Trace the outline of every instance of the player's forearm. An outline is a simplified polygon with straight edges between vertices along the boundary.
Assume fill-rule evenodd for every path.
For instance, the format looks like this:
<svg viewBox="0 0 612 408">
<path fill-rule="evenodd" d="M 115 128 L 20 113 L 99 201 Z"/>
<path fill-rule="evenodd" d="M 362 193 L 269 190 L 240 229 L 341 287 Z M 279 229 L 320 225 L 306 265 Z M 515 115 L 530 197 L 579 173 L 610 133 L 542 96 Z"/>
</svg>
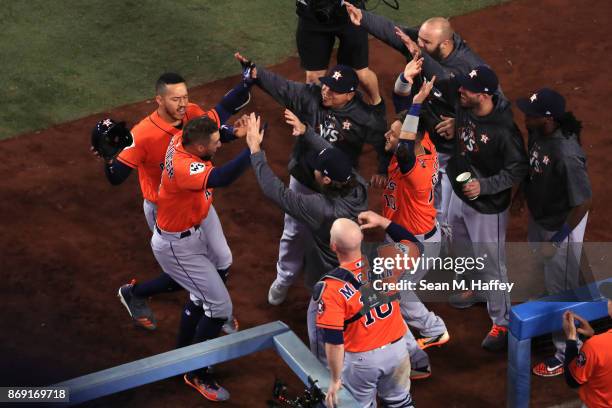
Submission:
<svg viewBox="0 0 612 408">
<path fill-rule="evenodd" d="M 566 223 L 567 223 L 572 231 L 580 222 L 584 217 L 591 207 L 592 203 L 592 199 L 590 198 L 578 206 L 572 208 L 572 209 L 568 215 Z"/>
<path fill-rule="evenodd" d="M 257 80 L 256 84 L 273 98 L 280 104 L 288 108 L 293 111 L 296 111 L 299 106 L 299 101 L 307 85 L 288 80 L 274 73 L 263 68 L 257 67 Z"/>
<path fill-rule="evenodd" d="M 113 185 L 118 185 L 123 183 L 128 177 L 131 174 L 132 168 L 122 163 L 114 158 L 110 164 L 105 164 L 105 174 L 109 182 Z"/>
<path fill-rule="evenodd" d="M 330 370 L 331 377 L 332 381 L 337 381 L 341 379 L 341 377 L 344 361 L 344 344 L 335 344 L 325 343 L 325 350 L 328 363 Z"/>
<path fill-rule="evenodd" d="M 207 181 L 206 186 L 208 188 L 214 188 L 225 187 L 233 183 L 248 167 L 250 163 L 250 153 L 249 149 L 244 149 L 239 155 L 230 161 L 219 167 L 215 167 L 211 172 Z"/>
<path fill-rule="evenodd" d="M 566 340 L 565 356 L 564 361 L 564 372 L 565 380 L 568 386 L 572 388 L 578 388 L 580 385 L 571 374 L 570 363 L 577 357 L 578 353 L 578 349 L 576 340 Z"/>
<path fill-rule="evenodd" d="M 392 21 L 382 16 L 363 10 L 362 15 L 361 26 L 372 35 L 400 52 L 410 59 L 413 58 L 404 44 L 395 33 L 395 28 L 396 24 Z M 411 30 L 401 27 L 403 31 L 408 33 Z"/>
</svg>

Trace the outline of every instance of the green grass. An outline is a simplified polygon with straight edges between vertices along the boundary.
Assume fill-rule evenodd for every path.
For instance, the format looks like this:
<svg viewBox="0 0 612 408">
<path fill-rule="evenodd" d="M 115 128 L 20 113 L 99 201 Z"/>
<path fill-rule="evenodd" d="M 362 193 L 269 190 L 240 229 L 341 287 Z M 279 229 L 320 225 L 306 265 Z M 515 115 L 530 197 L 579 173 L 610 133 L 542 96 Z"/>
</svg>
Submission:
<svg viewBox="0 0 612 408">
<path fill-rule="evenodd" d="M 294 33 L 296 21 L 294 0 L 165 0 L 63 0 L 57 1 L 29 0 L 4 2 L 0 12 L 3 33 L 0 37 L 0 67 L 4 81 L 0 91 L 3 107 L 0 112 L 0 139 L 74 119 L 152 97 L 154 82 L 161 72 L 171 70 L 183 73 L 191 86 L 238 73 L 238 66 L 231 55 L 239 49 L 262 65 L 276 63 L 295 53 Z M 456 15 L 497 3 L 502 0 L 440 0 L 428 1 L 400 0 L 400 11 L 394 11 L 381 3 L 376 12 L 407 24 L 415 24 L 432 15 Z M 369 0 L 369 7 L 373 6 L 377 0 Z"/>
</svg>

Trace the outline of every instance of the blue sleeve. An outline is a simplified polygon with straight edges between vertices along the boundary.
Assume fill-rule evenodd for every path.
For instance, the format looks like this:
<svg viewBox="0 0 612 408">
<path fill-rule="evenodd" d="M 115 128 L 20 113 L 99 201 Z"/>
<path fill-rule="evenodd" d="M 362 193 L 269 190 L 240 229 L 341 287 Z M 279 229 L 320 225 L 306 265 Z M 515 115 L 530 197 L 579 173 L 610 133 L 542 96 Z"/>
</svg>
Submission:
<svg viewBox="0 0 612 408">
<path fill-rule="evenodd" d="M 219 167 L 215 167 L 210 174 L 206 186 L 208 188 L 215 188 L 228 186 L 239 177 L 250 164 L 250 152 L 248 148 L 242 151 L 239 155 L 230 161 Z"/>
<path fill-rule="evenodd" d="M 222 99 L 215 107 L 216 112 L 218 113 L 221 124 L 225 123 L 232 115 L 240 111 L 243 107 L 247 105 L 250 100 L 250 86 L 242 81 L 224 95 Z"/>
<path fill-rule="evenodd" d="M 111 163 L 105 165 L 105 174 L 108 180 L 111 184 L 115 186 L 120 184 L 124 182 L 128 177 L 131 174 L 132 168 L 126 165 L 115 159 Z"/>
<path fill-rule="evenodd" d="M 574 340 L 566 340 L 566 345 L 564 363 L 564 373 L 566 384 L 571 388 L 577 388 L 581 385 L 574 379 L 569 369 L 569 365 L 578 355 L 578 351 L 577 342 Z"/>
<path fill-rule="evenodd" d="M 220 141 L 223 143 L 228 143 L 238 138 L 234 135 L 234 127 L 230 125 L 222 124 L 219 130 L 220 132 Z"/>
<path fill-rule="evenodd" d="M 386 232 L 395 242 L 399 242 L 405 240 L 413 242 L 418 246 L 422 254 L 424 249 L 424 248 L 422 243 L 411 233 L 402 226 L 392 221 L 388 227 L 387 226 Z"/>
<path fill-rule="evenodd" d="M 394 107 L 396 113 L 409 109 L 412 103 L 412 97 L 413 99 L 412 92 L 410 95 L 404 96 L 398 94 L 394 92 L 392 94 L 392 99 Z"/>
<path fill-rule="evenodd" d="M 323 339 L 325 343 L 331 343 L 329 344 L 339 345 L 344 343 L 343 332 L 343 330 L 339 330 L 329 329 L 325 328 L 324 330 L 323 328 Z"/>
<path fill-rule="evenodd" d="M 396 149 L 395 153 L 401 173 L 406 174 L 413 168 L 416 161 L 416 157 L 414 152 L 415 140 L 400 139 L 399 143 Z"/>
</svg>

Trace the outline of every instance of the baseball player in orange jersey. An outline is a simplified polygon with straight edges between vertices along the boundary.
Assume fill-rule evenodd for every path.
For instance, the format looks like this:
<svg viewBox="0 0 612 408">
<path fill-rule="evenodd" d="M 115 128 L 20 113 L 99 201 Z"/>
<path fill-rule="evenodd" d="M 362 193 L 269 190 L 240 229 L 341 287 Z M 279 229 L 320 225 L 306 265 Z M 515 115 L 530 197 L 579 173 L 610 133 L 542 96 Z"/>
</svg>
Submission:
<svg viewBox="0 0 612 408">
<path fill-rule="evenodd" d="M 436 210 L 434 206 L 434 191 L 438 175 L 438 163 L 436 150 L 427 132 L 418 130 L 420 107 L 428 95 L 433 84 L 433 80 L 424 82 L 420 90 L 415 95 L 409 112 L 401 112 L 386 134 L 386 151 L 394 153 L 388 169 L 388 181 L 383 194 L 383 216 L 404 227 L 418 238 L 424 245 L 424 254 L 427 259 L 439 256 L 441 235 L 436 220 Z M 421 379 L 431 376 L 431 370 L 427 354 L 422 351 L 429 347 L 446 343 L 450 338 L 443 320 L 434 313 L 428 310 L 413 291 L 407 290 L 401 293 L 400 306 L 406 323 L 419 331 L 422 337 L 416 343 L 412 336 L 407 336 L 408 345 L 411 356 L 413 369 L 412 379 Z M 427 272 L 427 268 L 420 268 L 413 274 L 406 274 L 404 279 L 416 282 L 421 281 Z"/>
<path fill-rule="evenodd" d="M 343 384 L 362 407 L 375 407 L 377 395 L 388 407 L 414 407 L 409 390 L 410 360 L 404 341 L 407 328 L 400 314 L 398 301 L 394 301 L 375 307 L 362 314 L 362 304 L 359 289 L 364 282 L 362 272 L 364 264 L 361 248 L 363 237 L 360 227 L 354 222 L 345 218 L 339 218 L 332 224 L 330 246 L 337 256 L 341 266 L 323 276 L 313 290 L 313 299 L 318 305 L 316 325 L 324 331 L 325 351 L 331 374 L 331 380 L 326 397 L 327 408 L 343 405 L 337 401 L 337 392 Z M 402 228 L 395 223 L 395 228 Z"/>
<path fill-rule="evenodd" d="M 218 219 L 212 211 L 213 189 L 230 185 L 250 164 L 250 151 L 246 148 L 237 157 L 220 167 L 214 167 L 211 161 L 221 143 L 219 130 L 216 122 L 207 116 L 202 116 L 189 122 L 182 133 L 176 134 L 169 145 L 165 159 L 158 199 L 157 223 L 154 229 L 151 245 L 155 258 L 166 273 L 190 293 L 190 301 L 182 315 L 179 336 L 183 343 L 192 344 L 217 337 L 223 325 L 232 315 L 232 303 L 227 289 L 214 261 L 214 238 L 222 234 Z M 214 380 L 206 368 L 185 374 L 184 381 L 212 402 L 229 399 L 229 393 Z"/>
<path fill-rule="evenodd" d="M 587 320 L 567 310 L 563 317 L 563 327 L 567 337 L 564 362 L 566 383 L 572 388 L 579 388 L 579 395 L 584 404 L 582 407 L 595 408 L 610 408 L 612 401 L 612 330 L 596 335 Z M 612 319 L 612 282 L 604 282 L 599 287 L 600 292 L 607 301 L 608 314 Z M 578 353 L 577 333 L 584 335 L 587 339 Z"/>
<path fill-rule="evenodd" d="M 178 133 L 189 120 L 204 115 L 211 117 L 218 125 L 225 122 L 231 115 L 241 109 L 250 99 L 249 87 L 241 83 L 225 95 L 221 102 L 213 110 L 204 111 L 197 104 L 189 103 L 187 86 L 184 79 L 176 73 L 166 73 L 160 76 L 156 84 L 156 101 L 159 107 L 135 126 L 132 130 L 133 144 L 124 149 L 117 158 L 104 166 L 107 179 L 114 185 L 122 184 L 134 168 L 138 169 L 139 181 L 144 200 L 143 207 L 148 226 L 153 232 L 156 216 L 156 206 L 165 153 L 172 137 Z M 144 299 L 157 294 L 179 290 L 180 286 L 164 273 L 157 278 L 144 283 L 123 285 L 118 291 L 118 295 L 137 325 L 153 331 L 156 327 L 155 319 Z M 224 236 L 214 208 L 211 208 L 211 219 L 218 225 L 217 234 L 211 241 L 215 243 L 211 253 L 216 254 L 215 261 L 220 274 L 225 278 L 232 261 L 232 256 Z M 229 141 L 244 134 L 230 126 L 224 126 L 222 140 Z M 226 331 L 231 332 L 237 330 L 237 322 L 232 318 L 226 327 Z"/>
</svg>

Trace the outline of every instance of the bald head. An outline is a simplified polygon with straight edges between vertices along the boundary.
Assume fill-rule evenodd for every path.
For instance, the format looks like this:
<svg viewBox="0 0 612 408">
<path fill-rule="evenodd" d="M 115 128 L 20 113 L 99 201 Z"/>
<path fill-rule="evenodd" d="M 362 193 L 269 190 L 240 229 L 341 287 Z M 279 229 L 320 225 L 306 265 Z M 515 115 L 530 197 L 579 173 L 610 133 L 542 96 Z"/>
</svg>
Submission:
<svg viewBox="0 0 612 408">
<path fill-rule="evenodd" d="M 430 55 L 436 59 L 444 58 L 451 52 L 454 45 L 452 40 L 454 32 L 448 19 L 441 17 L 432 17 L 424 22 L 419 29 L 418 37 L 418 45 Z"/>
<path fill-rule="evenodd" d="M 343 254 L 349 254 L 352 252 L 359 251 L 363 237 L 361 230 L 357 223 L 345 218 L 338 218 L 333 224 L 330 231 L 330 245 L 332 248 L 339 256 Z"/>
</svg>

